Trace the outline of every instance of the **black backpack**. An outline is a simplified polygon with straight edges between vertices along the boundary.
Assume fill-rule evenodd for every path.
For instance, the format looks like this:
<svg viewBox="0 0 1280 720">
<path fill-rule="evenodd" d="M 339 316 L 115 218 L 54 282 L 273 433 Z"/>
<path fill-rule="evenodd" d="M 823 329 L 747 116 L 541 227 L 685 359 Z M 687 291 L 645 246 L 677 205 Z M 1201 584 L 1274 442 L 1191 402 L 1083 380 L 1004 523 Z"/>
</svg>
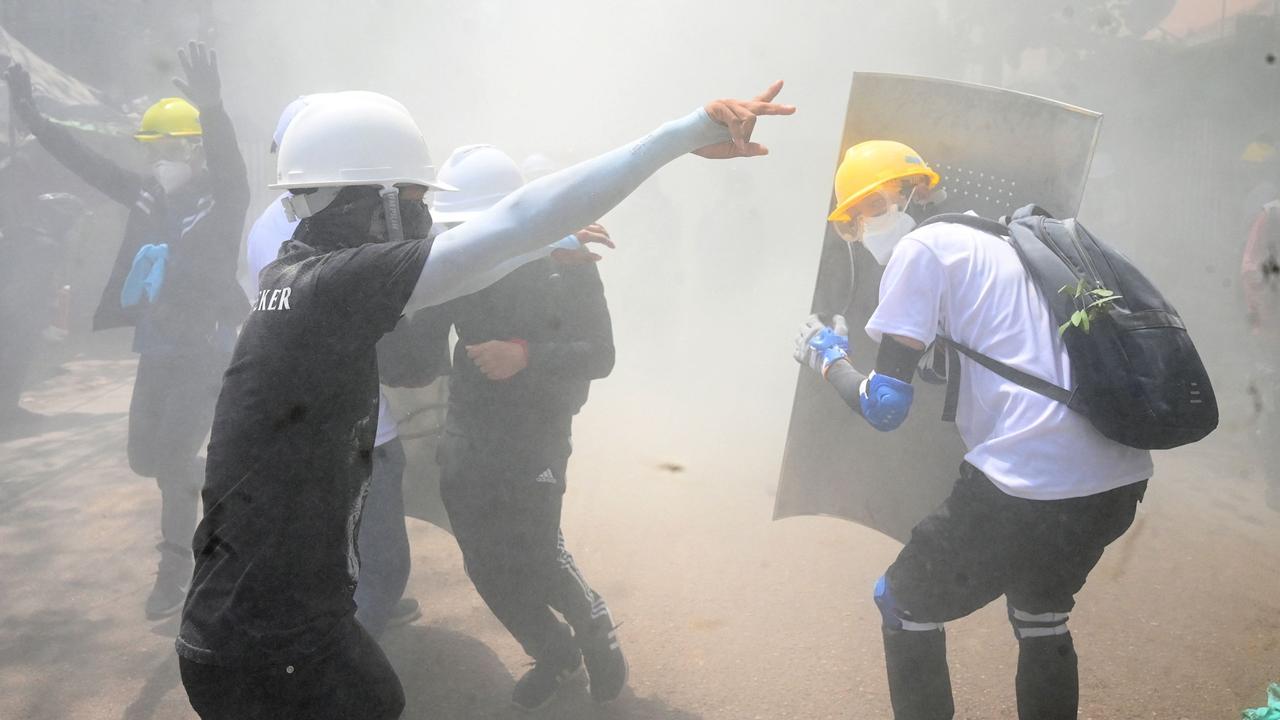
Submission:
<svg viewBox="0 0 1280 720">
<path fill-rule="evenodd" d="M 1218 423 L 1218 406 L 1208 375 L 1180 316 L 1148 279 L 1125 257 L 1092 235 L 1074 219 L 1058 220 L 1031 204 L 998 222 L 966 214 L 943 214 L 924 221 L 921 225 L 942 222 L 963 224 L 1007 239 L 1047 301 L 1065 343 L 1076 386 L 1073 392 L 1016 369 L 942 336 L 940 341 L 974 361 L 1010 381 L 1055 400 L 1086 416 L 1103 435 L 1126 446 L 1145 449 L 1166 449 L 1198 441 L 1214 430 Z M 953 419 L 958 390 L 958 363 L 949 363 L 946 419 Z"/>
</svg>

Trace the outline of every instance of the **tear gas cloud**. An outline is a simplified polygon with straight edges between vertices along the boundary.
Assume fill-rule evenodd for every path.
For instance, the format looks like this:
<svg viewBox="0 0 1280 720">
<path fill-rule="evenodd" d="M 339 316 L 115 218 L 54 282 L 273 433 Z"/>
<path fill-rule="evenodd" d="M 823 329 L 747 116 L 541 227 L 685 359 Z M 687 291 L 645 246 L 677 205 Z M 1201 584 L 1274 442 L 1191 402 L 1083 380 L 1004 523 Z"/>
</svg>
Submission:
<svg viewBox="0 0 1280 720">
<path fill-rule="evenodd" d="M 770 475 L 780 456 L 796 371 L 788 355 L 796 318 L 807 312 L 852 70 L 917 74 L 1007 86 L 1103 112 L 1098 158 L 1081 213 L 1083 221 L 1142 261 L 1187 318 L 1216 376 L 1226 377 L 1247 362 L 1232 340 L 1243 334 L 1234 249 L 1243 230 L 1248 179 L 1236 161 L 1241 148 L 1266 126 L 1280 74 L 1259 52 L 1205 53 L 1213 62 L 1190 62 L 1151 26 L 1173 3 L 1130 3 L 1118 15 L 1103 12 L 1101 3 L 1067 4 L 1051 16 L 1035 10 L 987 13 L 949 1 L 906 6 L 871 2 L 811 3 L 799 8 L 773 3 L 601 3 L 573 0 L 544 4 L 486 2 L 285 2 L 225 3 L 215 10 L 229 98 L 247 148 L 265 147 L 276 113 L 297 94 L 348 88 L 376 89 L 399 99 L 415 114 L 439 163 L 457 145 L 489 141 L 517 158 L 539 151 L 566 165 L 614 146 L 715 95 L 755 93 L 777 77 L 788 81 L 782 99 L 801 108 L 794 122 L 762 122 L 757 133 L 774 153 L 763 161 L 716 167 L 687 158 L 665 169 L 604 220 L 621 246 L 601 265 L 615 321 L 620 360 L 612 378 L 597 384 L 578 431 L 583 440 L 603 436 L 644 456 L 670 455 L 734 475 Z M 1063 41 L 1047 48 L 1014 42 L 1035 27 L 1051 30 Z M 262 204 L 271 165 L 265 152 L 249 153 Z M 1228 407 L 1240 402 L 1241 390 L 1224 385 L 1219 391 Z M 1203 100 L 1186 102 L 1174 88 L 1204 90 Z M 1072 53 L 1094 52 L 1102 61 L 1073 63 Z M 1154 35 L 1145 46 L 1131 38 L 1134 30 Z M 974 45 L 1008 49 L 974 52 Z"/>
<path fill-rule="evenodd" d="M 1213 379 L 1222 413 L 1219 431 L 1191 450 L 1157 454 L 1152 491 L 1131 531 L 1095 572 L 1124 590 L 1093 591 L 1094 634 L 1114 665 L 1082 671 L 1082 685 L 1105 686 L 1099 675 L 1190 677 L 1211 666 L 1201 687 L 1169 694 L 1203 703 L 1185 713 L 1234 711 L 1279 662 L 1274 624 L 1276 601 L 1255 582 L 1275 559 L 1276 514 L 1266 509 L 1254 435 L 1268 402 L 1255 385 L 1266 344 L 1249 330 L 1241 282 L 1241 251 L 1259 206 L 1280 193 L 1280 18 L 1267 0 L 1061 0 L 1052 7 L 1011 0 L 651 2 L 450 0 L 191 0 L 166 7 L 169 29 L 122 42 L 117 60 L 129 69 L 95 80 L 112 104 L 136 113 L 156 98 L 174 95 L 172 48 L 187 37 L 203 37 L 219 51 L 223 96 L 247 164 L 252 198 L 245 228 L 276 197 L 271 140 L 281 110 L 299 94 L 358 89 L 384 93 L 403 103 L 419 122 L 438 169 L 455 147 L 491 143 L 518 160 L 539 152 L 561 168 L 622 145 L 716 97 L 750 97 L 780 78 L 787 82 L 778 100 L 799 107 L 794 118 L 762 118 L 753 138 L 771 148 L 769 157 L 713 163 L 689 156 L 670 163 L 601 220 L 619 246 L 600 263 L 618 357 L 611 376 L 591 383 L 590 400 L 574 421 L 573 462 L 585 481 L 566 496 L 565 524 L 583 537 L 583 567 L 602 568 L 600 584 L 652 639 L 660 617 L 673 619 L 669 669 L 704 660 L 701 640 L 728 626 L 735 638 L 706 651 L 708 668 L 835 644 L 828 618 L 793 612 L 779 574 L 813 600 L 865 635 L 846 645 L 879 650 L 881 624 L 868 590 L 901 546 L 871 529 L 814 519 L 768 524 L 800 371 L 791 356 L 798 326 L 811 309 L 853 71 L 916 75 L 1009 88 L 1098 111 L 1104 116 L 1079 217 L 1091 230 L 1136 261 L 1181 313 Z M 50 570 L 33 561 L 0 566 L 8 574 L 30 573 L 32 587 L 60 586 L 91 558 L 137 585 L 151 582 L 123 563 L 151 550 L 155 510 L 130 496 L 111 508 L 114 532 L 131 537 L 129 551 L 85 553 L 73 535 L 42 540 L 62 561 Z M 0 11 L 3 28 L 28 44 L 71 74 L 91 74 L 86 50 L 91 2 L 14 2 Z M 650 646 L 639 646 L 638 661 L 674 699 L 711 717 L 771 716 L 763 704 L 821 692 L 778 692 L 771 683 L 669 681 Z M 127 213 L 85 190 L 94 218 L 78 225 L 72 267 L 84 334 Z M 0 545 L 40 555 L 18 520 L 38 499 L 39 452 L 56 453 L 60 436 L 42 444 L 0 436 L 0 458 L 17 458 L 0 484 L 11 510 L 0 509 Z M 418 590 L 462 566 L 453 537 L 412 527 Z M 84 440 L 55 481 L 84 494 L 109 454 L 132 482 L 117 437 L 102 448 Z M 472 630 L 477 599 L 443 590 L 427 597 L 425 617 Z M 23 590 L 7 606 L 20 639 L 42 633 L 41 599 Z M 852 656 L 797 669 L 807 687 L 850 682 Z M 111 605 L 109 650 L 136 642 L 141 621 Z M 434 681 L 408 674 L 423 654 L 404 642 L 391 653 L 409 688 Z M 994 658 L 994 631 L 956 642 L 959 656 Z M 502 690 L 515 653 L 483 627 L 474 634 L 497 649 Z M 94 374 L 79 391 L 89 418 L 107 383 Z M 1246 592 L 1218 590 L 1199 579 L 1212 564 Z M 1227 618 L 1229 641 L 1186 638 Z M 1108 705 L 1094 717 L 1126 717 L 1149 709 Z M 884 683 L 879 657 L 856 672 Z M 635 717 L 695 717 L 662 706 Z M 103 340 L 95 340 L 75 359 L 97 362 Z M 70 174 L 40 179 L 48 193 L 70 182 Z M 27 663 L 33 676 L 56 676 L 39 657 Z M 1165 693 L 1157 686 L 1125 700 L 1136 704 Z M 106 151 L 126 164 L 138 158 L 105 142 Z M 853 346 L 872 344 L 861 328 L 852 327 Z M 630 590 L 664 586 L 662 600 Z M 103 366 L 127 356 L 118 341 Z M 1015 715 L 1010 705 L 976 717 Z M 47 368 L 27 382 L 28 389 L 54 373 Z M 683 617 L 682 603 L 708 616 Z"/>
</svg>

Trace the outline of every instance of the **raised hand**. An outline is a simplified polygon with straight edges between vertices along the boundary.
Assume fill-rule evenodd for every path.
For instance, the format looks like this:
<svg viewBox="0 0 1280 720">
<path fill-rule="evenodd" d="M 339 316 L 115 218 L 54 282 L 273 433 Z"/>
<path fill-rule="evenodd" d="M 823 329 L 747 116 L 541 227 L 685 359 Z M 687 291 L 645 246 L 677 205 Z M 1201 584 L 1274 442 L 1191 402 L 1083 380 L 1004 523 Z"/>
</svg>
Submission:
<svg viewBox="0 0 1280 720">
<path fill-rule="evenodd" d="M 192 40 L 186 50 L 180 49 L 176 51 L 186 79 L 174 77 L 173 83 L 197 108 L 216 107 L 221 103 L 220 91 L 221 87 L 217 61 L 217 53 L 203 43 Z"/>
<path fill-rule="evenodd" d="M 750 140 L 757 118 L 763 115 L 792 115 L 796 110 L 795 106 L 773 103 L 774 99 L 784 86 L 780 79 L 762 93 L 751 100 L 721 99 L 710 102 L 704 108 L 712 120 L 728 128 L 732 137 L 729 141 L 715 144 L 695 150 L 694 154 L 711 159 L 722 159 L 768 155 L 768 148 Z"/>
</svg>

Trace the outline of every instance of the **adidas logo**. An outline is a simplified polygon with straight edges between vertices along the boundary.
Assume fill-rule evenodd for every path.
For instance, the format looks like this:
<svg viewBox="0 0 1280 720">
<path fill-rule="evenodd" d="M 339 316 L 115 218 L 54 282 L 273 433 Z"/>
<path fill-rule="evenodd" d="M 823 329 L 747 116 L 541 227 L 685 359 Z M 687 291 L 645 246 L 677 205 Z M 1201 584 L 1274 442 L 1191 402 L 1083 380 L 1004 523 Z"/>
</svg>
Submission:
<svg viewBox="0 0 1280 720">
<path fill-rule="evenodd" d="M 554 484 L 558 482 L 554 475 L 550 469 L 545 469 L 540 475 L 535 478 L 535 482 Z"/>
</svg>

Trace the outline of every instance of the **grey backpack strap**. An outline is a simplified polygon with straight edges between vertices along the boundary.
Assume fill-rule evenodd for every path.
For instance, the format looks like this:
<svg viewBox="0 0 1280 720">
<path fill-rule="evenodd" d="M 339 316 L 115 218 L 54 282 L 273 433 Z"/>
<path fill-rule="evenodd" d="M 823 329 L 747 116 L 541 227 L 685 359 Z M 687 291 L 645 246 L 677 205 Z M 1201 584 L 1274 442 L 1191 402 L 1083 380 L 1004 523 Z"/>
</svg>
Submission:
<svg viewBox="0 0 1280 720">
<path fill-rule="evenodd" d="M 951 343 L 939 338 L 939 347 L 946 345 L 946 372 L 947 384 L 941 421 L 954 423 L 958 407 L 961 369 L 960 370 L 959 354 Z"/>
<path fill-rule="evenodd" d="M 1012 367 L 943 336 L 938 336 L 938 341 L 945 342 L 956 361 L 953 368 L 949 359 L 948 376 L 949 382 L 946 402 L 944 406 L 944 421 L 954 421 L 959 391 L 959 364 L 955 352 L 963 354 L 975 362 L 1005 379 L 1048 398 L 1064 404 L 1078 412 L 1085 412 L 1083 405 L 1074 393 L 1043 379 Z"/>
<path fill-rule="evenodd" d="M 945 213 L 933 216 L 919 223 L 918 227 L 939 223 L 952 223 L 967 226 L 993 235 L 1007 237 L 1010 233 L 1008 226 L 1000 222 L 974 215 L 962 213 Z"/>
</svg>

